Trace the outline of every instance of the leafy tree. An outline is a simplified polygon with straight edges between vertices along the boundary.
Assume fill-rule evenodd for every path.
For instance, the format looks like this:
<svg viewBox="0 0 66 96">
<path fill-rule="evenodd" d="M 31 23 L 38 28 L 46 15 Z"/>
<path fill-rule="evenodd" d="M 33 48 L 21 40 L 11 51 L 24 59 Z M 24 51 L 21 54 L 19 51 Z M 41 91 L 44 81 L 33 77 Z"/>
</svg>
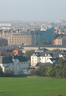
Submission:
<svg viewBox="0 0 66 96">
<path fill-rule="evenodd" d="M 66 78 L 66 60 L 61 58 L 62 59 L 58 59 L 58 64 L 53 65 L 49 73 L 49 76 L 53 77 L 57 77 L 57 78 L 61 77 L 62 78 Z"/>
<path fill-rule="evenodd" d="M 0 66 L 0 76 L 4 75 L 3 74 L 2 68 Z"/>
<path fill-rule="evenodd" d="M 48 64 L 41 64 L 43 65 L 40 64 L 37 71 L 36 70 L 37 75 L 42 76 L 49 76 L 49 73 L 51 69 L 51 66 Z"/>
<path fill-rule="evenodd" d="M 55 72 L 56 74 L 55 70 L 55 66 L 54 64 L 51 68 L 51 70 L 49 72 L 49 76 L 54 77 L 55 77 Z"/>
<path fill-rule="evenodd" d="M 31 56 L 34 52 L 34 50 L 29 50 L 31 51 L 26 51 L 25 56 L 26 54 L 29 58 L 29 60 Z"/>
</svg>

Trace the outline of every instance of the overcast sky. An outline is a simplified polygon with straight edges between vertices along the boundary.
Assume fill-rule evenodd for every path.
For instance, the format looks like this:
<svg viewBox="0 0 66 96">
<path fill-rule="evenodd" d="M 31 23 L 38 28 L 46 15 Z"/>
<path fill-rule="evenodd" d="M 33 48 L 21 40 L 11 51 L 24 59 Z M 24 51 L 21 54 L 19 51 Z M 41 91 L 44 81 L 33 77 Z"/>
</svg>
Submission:
<svg viewBox="0 0 66 96">
<path fill-rule="evenodd" d="M 35 20 L 33 21 L 37 20 L 36 21 L 38 20 L 49 21 L 47 20 L 52 21 L 53 21 L 61 19 L 66 19 L 66 0 L 0 0 L 0 21 L 5 20 L 5 21 L 10 20 L 20 20 L 27 21 L 31 21 Z"/>
</svg>

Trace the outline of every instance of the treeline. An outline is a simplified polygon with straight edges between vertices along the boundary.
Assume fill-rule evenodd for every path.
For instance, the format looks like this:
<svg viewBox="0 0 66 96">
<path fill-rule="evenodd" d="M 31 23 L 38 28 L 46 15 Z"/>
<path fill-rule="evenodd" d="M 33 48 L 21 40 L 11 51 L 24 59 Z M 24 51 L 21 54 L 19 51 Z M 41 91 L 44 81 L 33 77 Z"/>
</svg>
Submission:
<svg viewBox="0 0 66 96">
<path fill-rule="evenodd" d="M 66 78 L 66 59 L 62 58 L 58 59 L 58 64 L 51 64 L 53 65 L 49 64 L 39 64 L 39 66 L 35 69 L 32 70 L 32 74 L 34 75 L 43 76 L 49 77 L 62 78 Z"/>
</svg>

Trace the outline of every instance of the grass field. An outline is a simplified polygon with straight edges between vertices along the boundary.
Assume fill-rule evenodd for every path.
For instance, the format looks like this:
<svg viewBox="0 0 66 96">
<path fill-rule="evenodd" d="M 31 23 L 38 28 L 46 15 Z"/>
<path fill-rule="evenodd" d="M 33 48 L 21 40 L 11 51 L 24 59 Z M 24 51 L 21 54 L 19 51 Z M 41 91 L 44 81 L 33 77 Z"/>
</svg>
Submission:
<svg viewBox="0 0 66 96">
<path fill-rule="evenodd" d="M 26 78 L 28 77 L 24 78 L 4 78 L 0 77 L 0 96 L 66 96 L 66 80 L 64 79 L 53 79 L 49 78 L 35 77 L 30 77 Z"/>
</svg>

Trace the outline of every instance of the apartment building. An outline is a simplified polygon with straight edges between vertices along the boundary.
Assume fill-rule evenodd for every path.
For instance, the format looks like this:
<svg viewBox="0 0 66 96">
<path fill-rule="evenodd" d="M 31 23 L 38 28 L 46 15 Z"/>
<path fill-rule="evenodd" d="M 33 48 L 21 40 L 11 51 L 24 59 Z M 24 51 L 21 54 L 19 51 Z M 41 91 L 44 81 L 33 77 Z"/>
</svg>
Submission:
<svg viewBox="0 0 66 96">
<path fill-rule="evenodd" d="M 18 33 L 13 33 L 9 32 L 11 33 L 7 32 L 0 32 L 0 37 L 5 39 L 8 40 L 8 45 L 32 45 L 32 36 L 30 35 Z"/>
</svg>

